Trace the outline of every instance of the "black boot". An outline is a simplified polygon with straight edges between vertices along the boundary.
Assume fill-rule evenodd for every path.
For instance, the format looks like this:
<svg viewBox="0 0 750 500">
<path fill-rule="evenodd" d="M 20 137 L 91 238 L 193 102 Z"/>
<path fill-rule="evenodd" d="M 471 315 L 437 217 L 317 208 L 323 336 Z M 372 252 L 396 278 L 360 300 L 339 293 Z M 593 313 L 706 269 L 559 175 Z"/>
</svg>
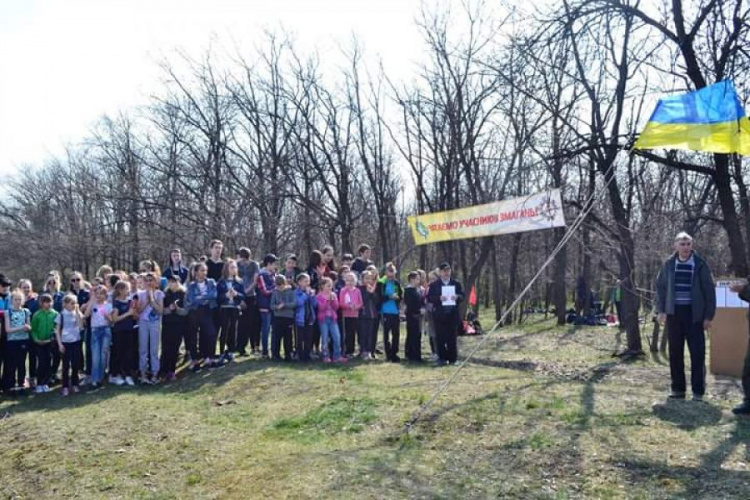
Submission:
<svg viewBox="0 0 750 500">
<path fill-rule="evenodd" d="M 732 412 L 737 415 L 750 415 L 750 400 L 746 400 L 741 404 L 732 409 Z"/>
</svg>

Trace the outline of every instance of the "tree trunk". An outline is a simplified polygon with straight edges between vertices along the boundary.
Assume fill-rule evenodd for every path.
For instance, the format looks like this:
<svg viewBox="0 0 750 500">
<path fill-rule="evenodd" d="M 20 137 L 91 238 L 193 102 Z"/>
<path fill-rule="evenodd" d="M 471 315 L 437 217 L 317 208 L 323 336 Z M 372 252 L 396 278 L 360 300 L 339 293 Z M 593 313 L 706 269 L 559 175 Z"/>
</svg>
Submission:
<svg viewBox="0 0 750 500">
<path fill-rule="evenodd" d="M 622 296 L 621 307 L 622 315 L 621 324 L 625 329 L 627 337 L 627 348 L 626 353 L 635 355 L 643 353 L 638 316 L 640 305 L 640 299 L 636 292 L 637 286 L 635 279 L 636 274 L 634 269 L 635 255 L 635 245 L 632 237 L 627 213 L 623 204 L 616 178 L 609 179 L 615 175 L 613 169 L 609 168 L 614 160 L 613 156 L 610 162 L 599 163 L 599 168 L 608 184 L 608 193 L 614 219 L 617 229 L 619 248 L 617 255 L 622 283 Z"/>
<path fill-rule="evenodd" d="M 512 236 L 513 239 L 511 249 L 511 260 L 509 272 L 509 287 L 507 296 L 508 302 L 508 308 L 516 298 L 517 290 L 516 292 L 518 273 L 518 259 L 521 241 L 523 233 L 517 233 Z M 506 319 L 506 324 L 512 324 L 514 311 L 510 311 Z"/>
<path fill-rule="evenodd" d="M 503 314 L 502 299 L 502 280 L 500 274 L 498 262 L 498 253 L 497 249 L 499 238 L 493 238 L 492 274 L 493 290 L 495 313 L 495 322 L 499 321 Z"/>
<path fill-rule="evenodd" d="M 748 277 L 748 270 L 746 254 L 744 242 L 737 215 L 734 197 L 731 184 L 731 176 L 729 170 L 729 156 L 722 154 L 715 154 L 715 171 L 713 176 L 717 189 L 717 193 L 723 214 L 723 220 L 722 224 L 727 234 L 732 262 L 731 263 L 731 270 L 737 276 Z"/>
<path fill-rule="evenodd" d="M 555 258 L 553 272 L 553 288 L 552 293 L 554 306 L 556 310 L 557 324 L 561 326 L 566 324 L 566 285 L 565 281 L 566 277 L 567 255 L 566 249 L 564 246 Z M 555 246 L 557 246 L 564 236 L 565 232 L 565 228 L 556 228 L 554 231 L 554 238 Z"/>
<path fill-rule="evenodd" d="M 737 155 L 733 155 L 731 158 L 734 169 L 734 178 L 738 188 L 740 206 L 742 218 L 744 221 L 744 236 L 746 239 L 750 238 L 750 200 L 746 183 L 744 181 L 742 169 L 742 159 Z"/>
</svg>

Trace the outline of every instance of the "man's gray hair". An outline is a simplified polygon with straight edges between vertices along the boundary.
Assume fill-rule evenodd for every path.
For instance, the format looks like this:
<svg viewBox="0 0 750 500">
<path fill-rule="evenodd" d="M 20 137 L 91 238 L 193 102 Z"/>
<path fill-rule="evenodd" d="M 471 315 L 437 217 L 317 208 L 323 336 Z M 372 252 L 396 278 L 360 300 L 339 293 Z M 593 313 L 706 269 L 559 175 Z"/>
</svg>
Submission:
<svg viewBox="0 0 750 500">
<path fill-rule="evenodd" d="M 686 232 L 682 231 L 677 234 L 674 239 L 675 242 L 682 241 L 686 240 L 691 242 L 693 241 L 693 237 Z"/>
</svg>

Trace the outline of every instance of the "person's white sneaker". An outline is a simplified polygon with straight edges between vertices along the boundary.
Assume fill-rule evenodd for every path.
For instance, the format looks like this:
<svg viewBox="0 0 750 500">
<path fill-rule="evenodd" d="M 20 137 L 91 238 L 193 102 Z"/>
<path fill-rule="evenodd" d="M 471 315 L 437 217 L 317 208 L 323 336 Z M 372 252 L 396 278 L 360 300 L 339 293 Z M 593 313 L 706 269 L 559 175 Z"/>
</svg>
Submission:
<svg viewBox="0 0 750 500">
<path fill-rule="evenodd" d="M 112 384 L 119 386 L 122 386 L 125 382 L 124 378 L 120 376 L 113 376 L 115 377 L 110 376 L 109 382 Z"/>
<path fill-rule="evenodd" d="M 132 377 L 128 376 L 125 379 L 125 384 L 129 386 L 134 386 L 135 384 L 135 383 Z"/>
<path fill-rule="evenodd" d="M 44 392 L 44 390 L 43 386 L 39 385 L 37 385 L 34 390 L 34 391 L 36 394 L 40 394 Z"/>
<path fill-rule="evenodd" d="M 44 385 L 43 388 L 43 392 L 46 393 L 50 392 L 51 390 L 49 386 L 48 385 Z"/>
</svg>

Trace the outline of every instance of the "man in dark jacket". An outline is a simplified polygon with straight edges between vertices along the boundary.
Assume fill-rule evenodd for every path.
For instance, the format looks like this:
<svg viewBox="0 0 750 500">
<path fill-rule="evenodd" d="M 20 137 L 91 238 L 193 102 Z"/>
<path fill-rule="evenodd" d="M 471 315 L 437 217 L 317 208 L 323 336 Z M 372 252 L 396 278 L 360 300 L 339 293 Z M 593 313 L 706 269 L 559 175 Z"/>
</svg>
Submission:
<svg viewBox="0 0 750 500">
<path fill-rule="evenodd" d="M 351 271 L 355 272 L 359 280 L 362 274 L 366 269 L 366 268 L 373 263 L 370 259 L 371 253 L 371 247 L 366 244 L 361 244 L 358 249 L 358 256 L 353 262 L 351 266 Z"/>
<path fill-rule="evenodd" d="M 429 287 L 427 300 L 434 305 L 433 313 L 436 335 L 437 348 L 439 359 L 437 365 L 443 366 L 449 363 L 455 365 L 457 358 L 457 331 L 460 323 L 459 306 L 464 297 L 461 284 L 451 277 L 451 268 L 449 263 L 445 262 L 439 265 L 439 279 L 433 282 Z"/>
<path fill-rule="evenodd" d="M 743 402 L 732 410 L 734 414 L 750 415 L 750 342 L 749 342 L 745 358 L 742 375 L 742 385 L 744 394 L 744 398 Z M 750 284 L 748 284 L 748 280 L 743 280 L 743 281 L 730 285 L 730 289 L 736 293 L 738 293 L 740 298 L 750 303 Z M 748 317 L 750 320 L 750 310 L 748 313 Z"/>
<path fill-rule="evenodd" d="M 683 231 L 675 237 L 675 254 L 666 261 L 659 273 L 656 285 L 656 310 L 660 323 L 666 322 L 669 341 L 670 374 L 672 383 L 669 397 L 675 399 L 685 399 L 686 383 L 684 369 L 684 345 L 687 340 L 691 361 L 691 386 L 694 400 L 702 402 L 705 391 L 705 330 L 710 328 L 716 309 L 715 285 L 708 264 L 693 249 L 693 238 Z"/>
</svg>

